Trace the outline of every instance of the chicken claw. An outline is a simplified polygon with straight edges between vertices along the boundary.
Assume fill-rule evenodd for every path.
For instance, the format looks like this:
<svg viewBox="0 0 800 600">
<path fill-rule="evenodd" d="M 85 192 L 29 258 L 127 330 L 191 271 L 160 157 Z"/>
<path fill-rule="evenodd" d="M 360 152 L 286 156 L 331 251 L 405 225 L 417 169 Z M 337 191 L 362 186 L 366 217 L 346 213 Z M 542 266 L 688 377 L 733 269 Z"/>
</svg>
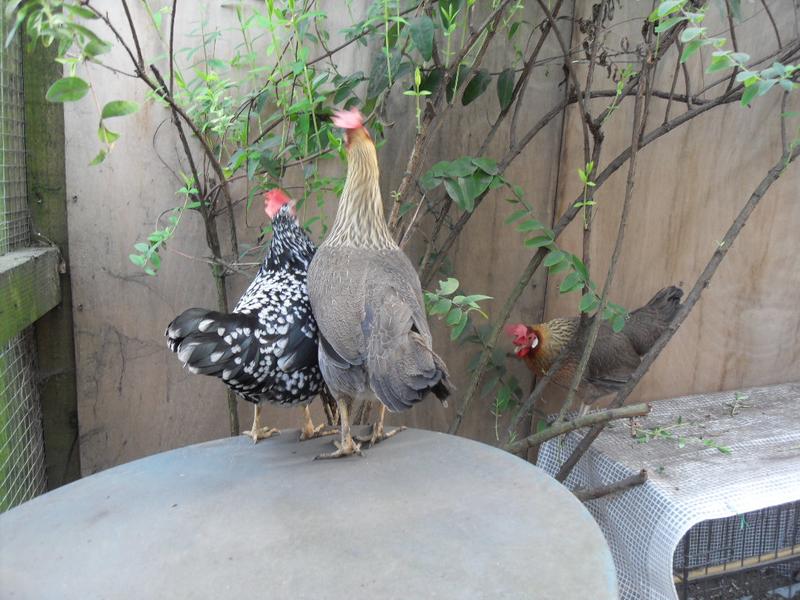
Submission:
<svg viewBox="0 0 800 600">
<path fill-rule="evenodd" d="M 280 434 L 280 430 L 266 426 L 262 427 L 260 425 L 260 417 L 261 407 L 257 405 L 255 407 L 253 424 L 250 430 L 244 431 L 243 430 L 242 435 L 246 435 L 252 438 L 254 445 L 260 440 L 269 438 L 275 435 Z"/>
<path fill-rule="evenodd" d="M 367 436 L 356 436 L 356 441 L 366 443 L 371 447 L 383 440 L 389 438 L 406 429 L 406 426 L 400 426 L 388 432 L 385 431 L 384 427 L 384 423 L 386 411 L 386 407 L 381 405 L 379 420 L 371 426 L 371 433 Z"/>
<path fill-rule="evenodd" d="M 408 428 L 405 426 L 400 426 L 387 432 L 384 428 L 382 420 L 371 426 L 371 431 L 370 435 L 355 436 L 355 441 L 363 443 L 367 443 L 369 447 L 373 446 L 378 443 L 393 436 Z"/>
<path fill-rule="evenodd" d="M 344 444 L 335 440 L 334 445 L 338 448 L 334 452 L 317 455 L 314 460 L 327 459 L 341 458 L 355 454 L 362 456 L 361 445 L 354 441 L 351 436 Z"/>
<path fill-rule="evenodd" d="M 315 427 L 312 420 L 309 407 L 307 405 L 303 407 L 304 413 L 304 424 L 299 437 L 299 441 L 304 441 L 320 437 L 337 434 L 340 431 L 338 427 L 329 427 L 323 423 Z"/>
</svg>

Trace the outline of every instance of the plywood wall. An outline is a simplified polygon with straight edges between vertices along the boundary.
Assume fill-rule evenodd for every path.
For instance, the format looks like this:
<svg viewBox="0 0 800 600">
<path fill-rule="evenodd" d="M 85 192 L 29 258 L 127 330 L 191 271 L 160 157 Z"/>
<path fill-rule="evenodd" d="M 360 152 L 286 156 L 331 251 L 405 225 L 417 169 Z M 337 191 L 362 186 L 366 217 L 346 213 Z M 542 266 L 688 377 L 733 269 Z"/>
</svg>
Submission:
<svg viewBox="0 0 800 600">
<path fill-rule="evenodd" d="M 164 345 L 163 328 L 177 313 L 191 306 L 214 306 L 215 294 L 206 263 L 167 253 L 159 277 L 148 277 L 127 260 L 133 244 L 152 230 L 159 213 L 175 204 L 181 153 L 164 109 L 145 101 L 145 91 L 139 83 L 93 67 L 87 74 L 97 90 L 99 103 L 123 97 L 138 99 L 145 107 L 137 114 L 113 124 L 123 137 L 101 167 L 87 167 L 96 150 L 97 110 L 90 102 L 66 106 L 67 159 L 71 264 L 75 313 L 82 468 L 87 474 L 152 453 L 226 435 L 229 429 L 223 386 L 215 380 L 188 374 Z M 795 167 L 775 186 L 735 247 L 701 304 L 640 387 L 639 397 L 654 398 L 788 380 L 800 374 L 799 318 L 796 303 L 800 272 L 794 259 L 800 215 L 798 172 Z M 746 196 L 776 156 L 777 122 L 764 122 L 760 115 L 773 114 L 777 95 L 748 110 L 732 106 L 701 119 L 642 151 L 633 218 L 612 299 L 633 308 L 662 284 L 693 281 Z M 454 267 L 467 290 L 491 294 L 502 303 L 532 254 L 503 223 L 511 209 L 500 192 L 483 203 L 454 250 Z M 556 118 L 506 172 L 510 180 L 521 185 L 544 221 L 561 212 L 577 194 L 577 170 L 582 154 L 574 112 L 566 111 L 566 126 Z M 455 108 L 437 134 L 426 159 L 431 163 L 476 151 L 498 109 L 495 93 L 487 93 L 472 106 Z M 410 102 L 397 101 L 389 107 L 389 117 L 397 122 L 380 153 L 385 196 L 398 185 L 413 136 Z M 600 193 L 594 240 L 596 273 L 604 274 L 613 241 L 624 182 L 624 173 L 611 180 Z M 514 310 L 513 320 L 537 321 L 544 315 L 574 314 L 577 298 L 559 296 L 539 274 Z M 519 127 L 531 124 L 562 97 L 560 66 L 538 70 L 529 87 Z M 467 388 L 466 365 L 476 348 L 451 346 L 444 327 L 435 324 L 436 349 L 444 356 L 460 390 Z M 461 396 L 459 392 L 448 410 L 432 401 L 392 420 L 431 429 L 445 429 Z M 495 422 L 486 397 L 466 417 L 460 433 L 487 441 L 494 439 Z M 200 219 L 188 214 L 171 248 L 201 258 L 206 252 Z M 629 139 L 629 115 L 621 108 L 607 140 L 607 156 L 613 156 Z M 339 59 L 342 70 L 368 70 L 370 53 L 354 45 Z M 253 242 L 264 219 L 257 211 L 236 216 L 244 240 Z M 299 425 L 300 409 L 267 409 L 269 422 L 282 428 Z M 209 2 L 204 14 L 210 23 L 228 23 L 234 17 L 230 9 Z M 179 40 L 187 40 L 202 14 L 198 11 L 179 20 Z M 773 44 L 767 30 L 742 32 L 740 44 Z M 348 25 L 346 11 L 328 13 L 332 32 Z M 144 53 L 154 57 L 163 51 L 159 39 L 142 39 Z M 229 281 L 231 298 L 236 299 L 249 281 L 239 275 Z M 563 237 L 566 248 L 578 250 L 580 232 L 574 227 Z M 499 157 L 509 140 L 503 129 L 493 144 L 492 154 Z M 486 59 L 488 68 L 499 71 L 508 48 Z M 249 425 L 250 407 L 241 405 L 241 423 Z M 143 24 L 148 17 L 135 4 L 134 19 Z M 554 43 L 542 51 L 544 57 L 557 55 Z M 655 124 L 664 114 L 657 106 L 651 116 Z M 117 48 L 112 56 L 122 65 L 126 58 Z M 369 3 L 352 2 L 354 15 Z M 417 239 L 408 247 L 412 254 L 421 250 Z M 113 18 L 119 18 L 117 5 L 108 8 Z M 539 19 L 529 6 L 529 21 Z M 345 169 L 333 162 L 328 169 Z"/>
</svg>

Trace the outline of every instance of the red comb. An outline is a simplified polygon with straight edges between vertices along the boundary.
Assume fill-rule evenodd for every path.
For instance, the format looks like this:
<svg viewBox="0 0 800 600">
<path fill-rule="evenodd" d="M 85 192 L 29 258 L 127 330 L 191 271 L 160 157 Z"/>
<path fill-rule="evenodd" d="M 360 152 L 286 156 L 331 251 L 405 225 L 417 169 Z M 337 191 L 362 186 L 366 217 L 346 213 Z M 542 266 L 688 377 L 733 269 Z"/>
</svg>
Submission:
<svg viewBox="0 0 800 600">
<path fill-rule="evenodd" d="M 269 190 L 264 194 L 265 202 L 265 213 L 273 220 L 282 206 L 290 202 L 290 199 L 286 193 L 280 188 L 276 188 Z"/>
<path fill-rule="evenodd" d="M 527 327 L 523 324 L 520 323 L 516 324 L 510 324 L 506 326 L 505 330 L 507 334 L 513 337 L 521 337 L 527 335 Z"/>
<path fill-rule="evenodd" d="M 349 110 L 336 110 L 332 119 L 333 124 L 337 127 L 348 130 L 352 129 L 356 129 L 363 126 L 364 122 L 364 117 L 358 108 L 353 108 Z"/>
</svg>

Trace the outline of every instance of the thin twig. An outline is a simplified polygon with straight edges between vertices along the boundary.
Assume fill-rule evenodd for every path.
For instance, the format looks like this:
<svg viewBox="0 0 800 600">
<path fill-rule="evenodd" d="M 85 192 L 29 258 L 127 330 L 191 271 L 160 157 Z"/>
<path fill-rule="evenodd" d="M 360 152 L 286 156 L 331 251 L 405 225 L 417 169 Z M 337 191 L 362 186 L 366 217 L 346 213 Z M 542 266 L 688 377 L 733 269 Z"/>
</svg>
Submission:
<svg viewBox="0 0 800 600">
<path fill-rule="evenodd" d="M 548 440 L 577 429 L 607 423 L 613 420 L 624 419 L 647 415 L 650 411 L 650 405 L 643 403 L 610 409 L 592 412 L 572 420 L 554 424 L 543 431 L 528 436 L 520 440 L 507 444 L 504 448 L 513 453 L 544 443 Z"/>
<path fill-rule="evenodd" d="M 142 72 L 144 71 L 144 60 L 135 26 L 126 0 L 122 0 L 122 3 L 131 32 L 135 46 L 138 59 L 136 64 L 139 70 Z"/>
<path fill-rule="evenodd" d="M 735 53 L 739 51 L 738 46 L 735 27 L 733 19 L 733 15 L 731 5 L 731 0 L 725 0 L 727 19 L 733 48 Z M 739 71 L 738 66 L 733 68 L 726 90 L 727 93 L 734 85 L 736 76 Z M 687 94 L 690 92 L 687 88 Z"/>
<path fill-rule="evenodd" d="M 772 25 L 777 40 L 778 48 L 781 49 L 782 45 L 779 31 L 774 18 L 767 4 L 766 0 L 761 0 L 762 5 L 764 8 Z"/>
<path fill-rule="evenodd" d="M 614 399 L 612 407 L 620 407 L 634 389 L 694 307 L 709 284 L 717 269 L 757 206 L 771 186 L 800 154 L 800 145 L 789 153 L 784 153 L 768 172 L 755 189 L 748 200 L 735 219 L 695 283 L 687 297 L 664 332 L 644 356 L 640 364 Z M 604 425 L 600 424 L 593 427 L 584 437 L 560 469 L 555 479 L 564 481 L 584 453 L 603 430 Z"/>
<path fill-rule="evenodd" d="M 169 92 L 170 96 L 174 96 L 174 30 L 177 6 L 177 0 L 173 0 L 171 16 L 170 17 L 169 58 Z"/>
<path fill-rule="evenodd" d="M 580 488 L 572 491 L 573 493 L 580 501 L 585 502 L 616 494 L 638 486 L 644 484 L 648 479 L 648 475 L 647 470 L 643 469 L 638 473 L 608 485 L 600 486 L 593 488 Z"/>
</svg>

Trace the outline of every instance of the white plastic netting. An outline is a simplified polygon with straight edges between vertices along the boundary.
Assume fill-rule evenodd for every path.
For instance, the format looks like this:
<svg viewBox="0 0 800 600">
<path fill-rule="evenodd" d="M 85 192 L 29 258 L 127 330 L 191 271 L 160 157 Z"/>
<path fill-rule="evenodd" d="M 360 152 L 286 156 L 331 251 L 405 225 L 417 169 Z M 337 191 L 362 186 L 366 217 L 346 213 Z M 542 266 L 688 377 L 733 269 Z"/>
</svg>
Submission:
<svg viewBox="0 0 800 600">
<path fill-rule="evenodd" d="M 787 549 L 800 553 L 797 511 L 789 508 L 772 517 L 761 509 L 800 501 L 800 383 L 742 390 L 738 397 L 732 392 L 690 396 L 655 402 L 651 414 L 639 424 L 642 429 L 666 428 L 676 436 L 638 443 L 625 423 L 617 423 L 606 429 L 575 468 L 565 484 L 572 489 L 610 484 L 647 468 L 649 479 L 645 484 L 618 495 L 588 502 L 587 506 L 604 531 L 616 563 L 621 598 L 641 600 L 676 600 L 675 569 L 681 570 L 684 553 L 680 544 L 685 534 L 697 524 L 704 524 L 696 530 L 712 550 L 705 556 L 692 552 L 693 566 L 727 563 L 734 556 L 754 557 Z M 582 437 L 575 433 L 546 443 L 540 451 L 539 466 L 554 474 Z M 731 448 L 728 455 L 704 444 L 702 440 L 713 440 L 713 444 Z"/>
</svg>

